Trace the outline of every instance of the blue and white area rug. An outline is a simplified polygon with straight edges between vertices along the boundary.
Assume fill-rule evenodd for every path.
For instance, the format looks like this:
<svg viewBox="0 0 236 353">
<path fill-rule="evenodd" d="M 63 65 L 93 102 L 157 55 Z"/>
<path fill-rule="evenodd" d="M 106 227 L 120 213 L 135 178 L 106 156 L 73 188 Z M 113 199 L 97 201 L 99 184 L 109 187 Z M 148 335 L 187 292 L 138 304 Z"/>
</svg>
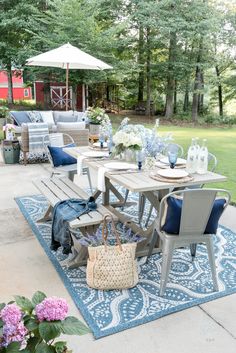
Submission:
<svg viewBox="0 0 236 353">
<path fill-rule="evenodd" d="M 219 288 L 219 292 L 213 292 L 212 280 L 205 246 L 198 246 L 196 260 L 192 264 L 189 249 L 176 249 L 172 265 L 169 280 L 165 294 L 162 298 L 158 296 L 161 270 L 161 254 L 153 255 L 146 264 L 146 258 L 140 258 L 138 262 L 139 270 L 139 283 L 135 288 L 128 290 L 100 291 L 89 288 L 86 283 L 86 267 L 74 269 L 63 269 L 59 262 L 65 258 L 59 251 L 55 253 L 50 250 L 50 233 L 51 227 L 50 223 L 37 224 L 36 220 L 42 215 L 47 208 L 47 202 L 42 195 L 17 198 L 16 200 L 21 210 L 46 253 L 54 265 L 71 296 L 96 338 L 100 338 L 138 325 L 146 323 L 172 313 L 236 292 L 236 234 L 230 230 L 223 227 L 219 227 L 217 236 L 215 238 L 215 249 Z M 134 215 L 136 211 L 131 207 L 130 212 Z"/>
</svg>

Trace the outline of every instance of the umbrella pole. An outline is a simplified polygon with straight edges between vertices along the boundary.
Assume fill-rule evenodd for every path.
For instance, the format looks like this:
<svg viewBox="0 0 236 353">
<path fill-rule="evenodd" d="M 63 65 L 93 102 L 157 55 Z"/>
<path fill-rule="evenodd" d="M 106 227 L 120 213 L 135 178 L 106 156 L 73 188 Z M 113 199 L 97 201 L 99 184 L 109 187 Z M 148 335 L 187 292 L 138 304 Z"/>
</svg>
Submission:
<svg viewBox="0 0 236 353">
<path fill-rule="evenodd" d="M 69 63 L 67 63 L 66 66 L 66 111 L 68 111 L 68 87 L 69 71 Z"/>
</svg>

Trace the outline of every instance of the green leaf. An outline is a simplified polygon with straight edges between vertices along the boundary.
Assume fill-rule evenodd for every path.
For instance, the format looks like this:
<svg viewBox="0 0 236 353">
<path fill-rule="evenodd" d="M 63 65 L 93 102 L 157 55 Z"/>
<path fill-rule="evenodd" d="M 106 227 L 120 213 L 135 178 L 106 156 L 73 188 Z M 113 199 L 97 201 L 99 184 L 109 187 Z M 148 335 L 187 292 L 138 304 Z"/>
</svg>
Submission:
<svg viewBox="0 0 236 353">
<path fill-rule="evenodd" d="M 70 316 L 69 316 L 64 320 L 62 322 L 62 330 L 64 334 L 73 335 L 83 335 L 88 333 L 91 332 L 89 328 L 79 320 L 77 318 Z"/>
<path fill-rule="evenodd" d="M 27 320 L 25 323 L 25 325 L 29 331 L 33 331 L 37 329 L 38 329 L 39 324 L 36 319 L 30 318 L 32 319 Z"/>
<path fill-rule="evenodd" d="M 39 324 L 39 332 L 41 337 L 47 342 L 57 337 L 61 334 L 62 330 L 61 323 L 60 321 L 56 321 L 50 322 L 44 321 Z"/>
<path fill-rule="evenodd" d="M 54 345 L 56 352 L 57 353 L 63 353 L 66 351 L 67 347 L 66 344 L 68 343 L 61 341 L 59 341 L 54 344 Z"/>
<path fill-rule="evenodd" d="M 37 344 L 41 341 L 41 338 L 39 337 L 31 337 L 27 340 L 27 344 L 26 349 L 30 350 L 29 351 L 34 353 L 35 352 L 35 348 Z"/>
<path fill-rule="evenodd" d="M 4 303 L 0 303 L 0 311 L 4 308 L 6 304 Z"/>
<path fill-rule="evenodd" d="M 17 304 L 21 309 L 25 311 L 30 312 L 32 311 L 34 307 L 30 300 L 27 298 L 23 296 L 14 296 L 15 300 Z"/>
<path fill-rule="evenodd" d="M 52 346 L 48 346 L 45 342 L 41 342 L 36 348 L 34 353 L 54 353 L 56 352 L 54 347 Z"/>
<path fill-rule="evenodd" d="M 0 328 L 3 327 L 3 322 L 0 318 Z"/>
<path fill-rule="evenodd" d="M 38 291 L 33 295 L 32 299 L 32 303 L 35 305 L 36 305 L 42 302 L 46 297 L 47 296 L 43 293 L 44 292 Z"/>
<path fill-rule="evenodd" d="M 17 342 L 13 342 L 9 344 L 6 348 L 6 353 L 19 353 L 20 349 L 21 343 Z"/>
</svg>

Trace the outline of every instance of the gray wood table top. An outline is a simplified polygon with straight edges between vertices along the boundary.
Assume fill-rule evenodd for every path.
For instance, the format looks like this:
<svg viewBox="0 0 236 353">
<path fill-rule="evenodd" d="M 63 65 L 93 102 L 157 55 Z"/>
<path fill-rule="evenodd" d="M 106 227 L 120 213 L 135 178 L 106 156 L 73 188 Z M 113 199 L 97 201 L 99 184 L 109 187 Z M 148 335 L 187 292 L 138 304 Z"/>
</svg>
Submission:
<svg viewBox="0 0 236 353">
<path fill-rule="evenodd" d="M 155 180 L 150 177 L 150 171 L 146 171 L 130 170 L 126 171 L 116 170 L 112 170 L 105 173 L 106 177 L 116 184 L 120 185 L 124 187 L 133 192 L 140 192 L 160 190 L 167 189 L 174 187 L 181 187 L 219 182 L 226 181 L 226 177 L 216 173 L 208 172 L 205 175 L 193 174 L 193 179 L 182 183 L 161 181 Z M 104 159 L 88 158 L 83 159 L 83 164 L 96 170 L 97 170 L 101 167 L 105 167 L 106 163 L 112 161 L 116 161 L 108 158 Z M 84 152 L 91 151 L 91 148 L 86 146 L 87 147 L 72 147 L 64 148 L 63 150 L 70 155 L 76 158 Z M 117 162 L 120 160 L 116 160 Z"/>
</svg>

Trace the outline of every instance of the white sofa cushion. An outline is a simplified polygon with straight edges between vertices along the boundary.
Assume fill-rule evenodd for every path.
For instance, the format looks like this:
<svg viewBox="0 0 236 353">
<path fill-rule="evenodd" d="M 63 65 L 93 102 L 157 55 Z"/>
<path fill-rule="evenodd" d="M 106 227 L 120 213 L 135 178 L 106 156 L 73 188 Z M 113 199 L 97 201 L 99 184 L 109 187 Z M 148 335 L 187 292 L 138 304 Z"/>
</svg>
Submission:
<svg viewBox="0 0 236 353">
<path fill-rule="evenodd" d="M 56 124 L 59 122 L 76 122 L 77 120 L 77 112 L 75 112 L 72 110 L 68 111 L 53 111 L 54 120 Z"/>
<path fill-rule="evenodd" d="M 58 122 L 57 125 L 57 131 L 72 130 L 81 130 L 85 129 L 86 123 L 82 121 L 83 122 Z"/>
</svg>

